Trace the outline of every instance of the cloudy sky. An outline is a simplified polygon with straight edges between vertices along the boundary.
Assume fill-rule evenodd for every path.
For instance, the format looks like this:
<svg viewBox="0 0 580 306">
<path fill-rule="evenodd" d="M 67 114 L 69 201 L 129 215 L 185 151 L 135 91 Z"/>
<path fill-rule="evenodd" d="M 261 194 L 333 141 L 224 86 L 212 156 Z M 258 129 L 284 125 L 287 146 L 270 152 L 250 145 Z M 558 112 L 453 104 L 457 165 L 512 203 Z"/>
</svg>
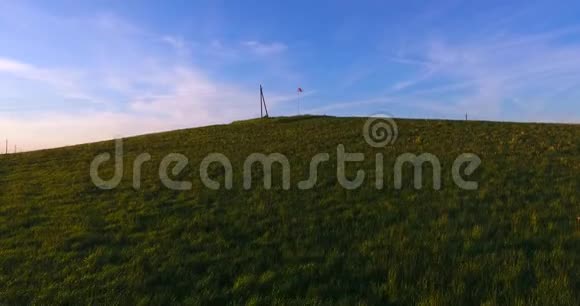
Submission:
<svg viewBox="0 0 580 306">
<path fill-rule="evenodd" d="M 477 4 L 458 1 L 370 1 L 61 1 L 0 0 L 0 138 L 7 138 L 24 150 L 46 148 L 158 131 L 220 123 L 259 116 L 258 86 L 263 83 L 272 116 L 297 114 L 297 86 L 306 90 L 300 100 L 302 112 L 343 116 L 387 113 L 401 117 L 461 119 L 467 113 L 474 119 L 517 121 L 580 122 L 580 1 L 481 1 Z"/>
</svg>

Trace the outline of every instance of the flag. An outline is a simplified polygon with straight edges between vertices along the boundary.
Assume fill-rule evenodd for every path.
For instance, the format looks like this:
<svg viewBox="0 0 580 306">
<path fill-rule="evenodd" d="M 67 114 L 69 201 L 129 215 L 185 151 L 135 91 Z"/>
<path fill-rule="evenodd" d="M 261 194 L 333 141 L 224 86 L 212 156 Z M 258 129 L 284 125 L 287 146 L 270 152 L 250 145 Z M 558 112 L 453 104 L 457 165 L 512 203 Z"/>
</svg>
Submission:
<svg viewBox="0 0 580 306">
<path fill-rule="evenodd" d="M 298 93 L 302 93 L 303 91 L 304 90 L 300 87 L 298 87 L 297 91 Z"/>
</svg>

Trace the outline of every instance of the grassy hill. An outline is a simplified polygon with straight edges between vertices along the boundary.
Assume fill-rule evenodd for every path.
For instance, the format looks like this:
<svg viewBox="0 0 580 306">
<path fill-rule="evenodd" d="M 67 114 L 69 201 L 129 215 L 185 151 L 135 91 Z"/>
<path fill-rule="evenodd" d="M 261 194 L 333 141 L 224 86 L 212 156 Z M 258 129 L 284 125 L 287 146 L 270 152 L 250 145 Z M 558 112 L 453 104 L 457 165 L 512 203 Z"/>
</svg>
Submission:
<svg viewBox="0 0 580 306">
<path fill-rule="evenodd" d="M 411 304 L 434 305 L 467 304 L 504 305 L 575 305 L 580 299 L 580 233 L 576 219 L 580 214 L 580 126 L 574 125 L 412 120 L 397 120 L 399 135 L 396 144 L 375 149 L 367 144 L 361 134 L 365 118 L 297 117 L 250 121 L 127 138 L 124 142 L 124 178 L 114 190 L 101 190 L 92 183 L 89 174 L 90 163 L 97 154 L 114 151 L 113 141 L 33 152 L 0 156 L 0 305 L 29 303 L 154 305 L 169 304 L 329 304 Z M 279 168 L 275 166 L 273 188 L 268 190 L 257 180 L 249 191 L 242 187 L 242 166 L 245 158 L 253 152 L 285 154 L 291 162 L 291 190 L 282 189 Z M 392 170 L 397 156 L 405 152 L 435 154 L 442 166 L 442 188 L 434 191 L 428 174 L 420 191 L 413 188 L 412 167 L 406 167 L 402 189 L 393 188 Z M 234 181 L 232 190 L 214 190 L 204 187 L 199 177 L 199 164 L 207 153 L 223 152 L 233 163 Z M 158 175 L 161 158 L 172 152 L 187 155 L 190 163 L 177 177 L 193 182 L 192 191 L 172 191 L 162 185 Z M 336 174 L 336 147 L 343 143 L 347 152 L 364 152 L 365 162 L 348 164 L 347 174 L 353 178 L 357 169 L 365 170 L 367 178 L 359 189 L 347 190 L 338 185 Z M 464 151 L 479 155 L 482 165 L 468 178 L 480 182 L 477 190 L 463 190 L 454 185 L 450 168 L 455 158 Z M 308 177 L 310 158 L 320 152 L 330 153 L 330 161 L 320 165 L 317 184 L 310 190 L 298 190 L 296 183 Z M 143 165 L 141 189 L 132 188 L 133 160 L 146 151 L 153 159 Z M 385 188 L 375 189 L 375 153 L 384 153 Z M 211 166 L 210 175 L 223 183 L 224 170 Z M 103 176 L 114 173 L 112 161 L 102 167 Z"/>
</svg>

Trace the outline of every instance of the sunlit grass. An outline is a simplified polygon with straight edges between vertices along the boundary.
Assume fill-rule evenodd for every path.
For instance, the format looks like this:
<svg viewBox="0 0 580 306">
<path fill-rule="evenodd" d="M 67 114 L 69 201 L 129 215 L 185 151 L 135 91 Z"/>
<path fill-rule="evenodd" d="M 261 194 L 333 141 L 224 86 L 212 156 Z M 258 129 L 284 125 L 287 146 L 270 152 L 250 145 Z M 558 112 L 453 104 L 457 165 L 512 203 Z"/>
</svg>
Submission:
<svg viewBox="0 0 580 306">
<path fill-rule="evenodd" d="M 344 304 L 501 305 L 574 305 L 580 298 L 580 233 L 575 222 L 580 213 L 580 126 L 567 125 L 409 120 L 398 120 L 400 134 L 396 144 L 376 150 L 366 144 L 362 135 L 363 118 L 298 117 L 294 118 L 274 118 L 142 136 L 125 140 L 125 175 L 120 187 L 106 192 L 95 187 L 89 177 L 89 164 L 96 154 L 114 151 L 113 141 L 0 157 L 0 304 L 201 304 L 247 303 L 252 304 Z M 287 154 L 292 166 L 292 189 L 286 192 L 275 178 L 273 190 L 265 190 L 258 181 L 249 192 L 242 188 L 242 163 L 252 152 Z M 426 179 L 422 190 L 413 189 L 409 170 L 402 190 L 393 189 L 392 167 L 396 157 L 403 152 L 436 154 L 442 163 L 442 190 L 433 190 Z M 228 156 L 234 165 L 234 189 L 213 191 L 202 186 L 198 166 L 204 155 L 217 151 Z M 160 160 L 171 151 L 188 156 L 190 164 L 179 177 L 194 182 L 192 191 L 172 191 L 162 186 L 157 173 Z M 364 185 L 355 191 L 344 190 L 336 181 L 336 145 L 344 144 L 348 152 L 363 152 L 367 160 L 347 167 L 350 174 L 361 168 L 368 174 Z M 456 156 L 466 151 L 479 155 L 483 164 L 471 178 L 479 181 L 478 191 L 459 190 L 452 182 L 450 168 Z M 318 182 L 313 190 L 299 191 L 295 184 L 308 177 L 310 157 L 328 151 L 332 160 L 320 166 Z M 149 152 L 154 159 L 144 165 L 141 190 L 132 189 L 132 162 L 139 153 Z M 380 151 L 385 157 L 385 189 L 374 188 L 374 155 Z M 223 172 L 217 167 L 210 172 L 219 181 Z"/>
</svg>

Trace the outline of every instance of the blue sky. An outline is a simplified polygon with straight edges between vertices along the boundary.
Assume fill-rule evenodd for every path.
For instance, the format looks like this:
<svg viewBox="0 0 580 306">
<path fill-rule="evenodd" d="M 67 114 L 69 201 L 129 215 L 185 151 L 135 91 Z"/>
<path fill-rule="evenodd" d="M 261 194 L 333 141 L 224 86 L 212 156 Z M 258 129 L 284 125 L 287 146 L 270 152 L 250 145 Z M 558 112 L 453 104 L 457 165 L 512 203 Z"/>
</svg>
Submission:
<svg viewBox="0 0 580 306">
<path fill-rule="evenodd" d="M 271 115 L 295 115 L 299 98 L 302 112 L 344 116 L 361 116 L 386 112 L 401 117 L 462 119 L 466 112 L 473 119 L 517 121 L 580 122 L 580 3 L 576 1 L 482 1 L 478 3 L 455 1 L 213 1 L 26 1 L 0 0 L 0 137 L 7 137 L 24 150 L 52 147 L 164 130 L 213 124 L 254 117 L 259 114 L 257 87 L 263 83 Z M 306 90 L 300 98 L 296 95 L 297 86 Z"/>
</svg>

